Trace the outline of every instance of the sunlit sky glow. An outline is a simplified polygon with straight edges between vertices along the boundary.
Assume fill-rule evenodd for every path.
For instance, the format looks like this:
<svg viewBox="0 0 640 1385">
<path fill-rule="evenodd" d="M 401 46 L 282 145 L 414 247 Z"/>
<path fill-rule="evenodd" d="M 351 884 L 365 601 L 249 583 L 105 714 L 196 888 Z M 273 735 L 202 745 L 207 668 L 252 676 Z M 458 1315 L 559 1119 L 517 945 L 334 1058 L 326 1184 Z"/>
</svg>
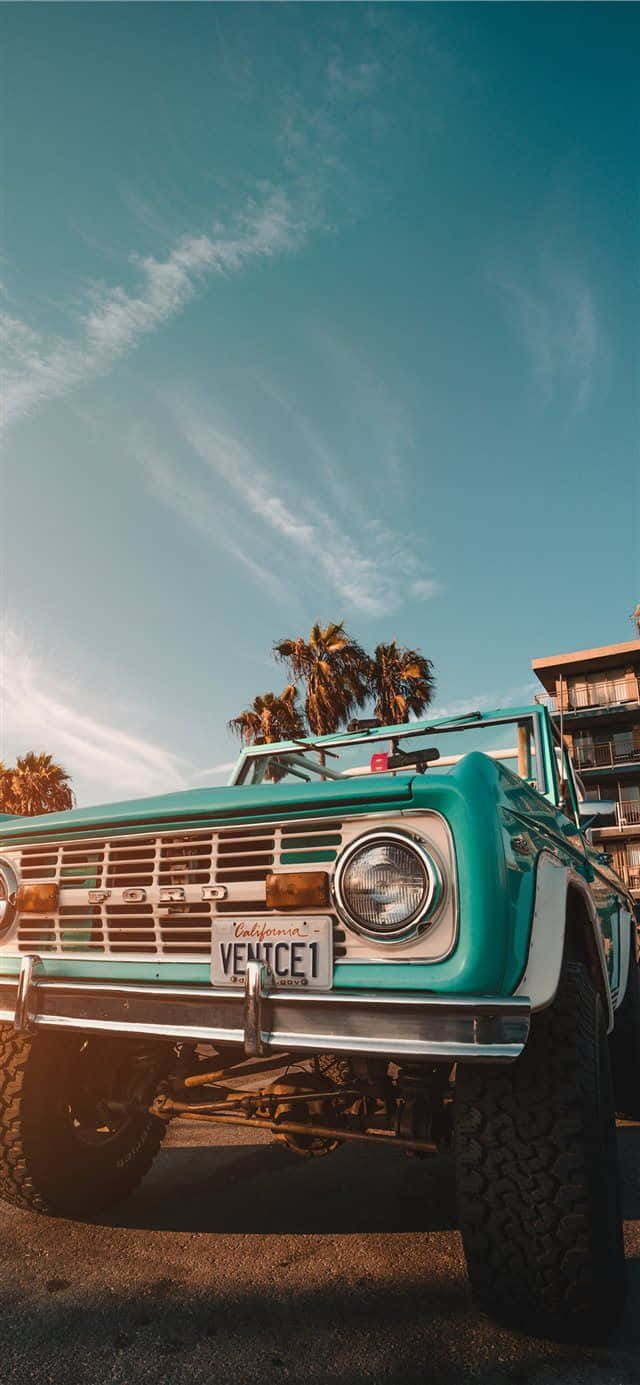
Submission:
<svg viewBox="0 0 640 1385">
<path fill-rule="evenodd" d="M 0 265 L 0 339 L 7 367 L 2 388 L 2 600 L 0 756 L 7 761 L 28 748 L 51 750 L 72 774 L 80 803 L 223 781 L 236 752 L 225 723 L 258 692 L 283 686 L 283 674 L 269 656 L 274 639 L 307 631 L 314 620 L 342 619 L 365 646 L 392 637 L 421 647 L 437 666 L 437 711 L 529 700 L 531 656 L 632 637 L 628 616 L 640 596 L 638 565 L 638 6 L 619 4 L 489 5 L 76 5 L 0 6 L 3 206 Z"/>
</svg>

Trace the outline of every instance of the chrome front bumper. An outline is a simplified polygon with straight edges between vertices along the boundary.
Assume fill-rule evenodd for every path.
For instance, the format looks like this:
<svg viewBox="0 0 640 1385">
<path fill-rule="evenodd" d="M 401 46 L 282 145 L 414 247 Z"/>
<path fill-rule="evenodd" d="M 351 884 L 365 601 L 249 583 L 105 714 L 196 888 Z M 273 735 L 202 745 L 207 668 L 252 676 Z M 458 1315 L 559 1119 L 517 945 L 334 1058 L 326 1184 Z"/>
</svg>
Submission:
<svg viewBox="0 0 640 1385">
<path fill-rule="evenodd" d="M 249 1056 L 275 1051 L 296 1052 L 333 1052 L 379 1056 L 392 1060 L 424 1060 L 504 1062 L 516 1060 L 527 1042 L 531 1005 L 526 997 L 454 997 L 421 993 L 356 991 L 298 992 L 270 989 L 263 965 L 249 962 L 244 990 L 232 991 L 203 986 L 140 985 L 53 979 L 38 974 L 39 958 L 23 957 L 19 980 L 0 979 L 0 1022 L 10 1022 L 18 1032 L 65 1029 L 156 1038 L 166 1040 L 240 1045 Z"/>
</svg>

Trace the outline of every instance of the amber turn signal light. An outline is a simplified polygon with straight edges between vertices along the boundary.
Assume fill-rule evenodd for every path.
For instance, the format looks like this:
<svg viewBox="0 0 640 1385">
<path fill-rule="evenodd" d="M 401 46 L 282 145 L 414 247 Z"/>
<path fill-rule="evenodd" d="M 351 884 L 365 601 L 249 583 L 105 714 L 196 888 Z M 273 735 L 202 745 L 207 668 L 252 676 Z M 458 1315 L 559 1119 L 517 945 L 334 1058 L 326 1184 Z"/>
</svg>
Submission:
<svg viewBox="0 0 640 1385">
<path fill-rule="evenodd" d="M 308 908 L 328 907 L 330 901 L 329 878 L 327 872 L 317 871 L 308 872 L 285 872 L 277 874 L 268 874 L 266 882 L 266 908 L 277 910 L 298 910 Z"/>
<path fill-rule="evenodd" d="M 28 913 L 46 913 L 55 911 L 58 903 L 58 886 L 54 883 L 37 883 L 35 884 L 21 884 L 18 889 L 16 903 L 17 912 Z"/>
</svg>

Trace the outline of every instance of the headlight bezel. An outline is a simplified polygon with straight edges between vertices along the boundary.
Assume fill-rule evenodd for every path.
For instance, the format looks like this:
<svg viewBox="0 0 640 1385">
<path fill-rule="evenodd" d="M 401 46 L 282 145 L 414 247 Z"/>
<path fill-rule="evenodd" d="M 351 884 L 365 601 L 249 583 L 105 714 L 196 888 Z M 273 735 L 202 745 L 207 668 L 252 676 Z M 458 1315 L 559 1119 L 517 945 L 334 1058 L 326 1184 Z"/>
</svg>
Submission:
<svg viewBox="0 0 640 1385">
<path fill-rule="evenodd" d="M 446 877 L 433 844 L 425 842 L 419 835 L 405 829 L 382 827 L 372 829 L 356 837 L 346 846 L 336 863 L 331 883 L 333 902 L 340 919 L 355 934 L 386 947 L 408 943 L 434 925 L 441 913 L 446 891 Z M 345 901 L 342 884 L 345 872 L 354 857 L 369 847 L 379 846 L 390 841 L 414 853 L 419 862 L 426 881 L 425 895 L 419 907 L 392 931 L 378 931 L 354 917 Z"/>
<path fill-rule="evenodd" d="M 19 882 L 13 862 L 4 856 L 0 856 L 0 876 L 4 888 L 0 896 L 0 938 L 4 938 L 11 928 L 17 915 L 17 894 Z"/>
</svg>

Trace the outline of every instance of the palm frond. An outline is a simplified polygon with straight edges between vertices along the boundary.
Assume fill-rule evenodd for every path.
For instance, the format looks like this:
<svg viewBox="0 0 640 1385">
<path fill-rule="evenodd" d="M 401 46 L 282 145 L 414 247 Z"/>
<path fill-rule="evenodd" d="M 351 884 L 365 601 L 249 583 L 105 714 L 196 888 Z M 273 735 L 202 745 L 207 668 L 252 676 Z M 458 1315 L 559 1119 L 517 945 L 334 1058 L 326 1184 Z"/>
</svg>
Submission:
<svg viewBox="0 0 640 1385">
<path fill-rule="evenodd" d="M 303 717 L 297 702 L 297 690 L 294 684 L 289 684 L 279 696 L 270 691 L 255 697 L 251 707 L 243 711 L 229 721 L 229 729 L 246 744 L 267 744 L 281 740 L 294 739 L 303 735 L 305 730 Z"/>
<path fill-rule="evenodd" d="M 435 688 L 435 681 L 432 662 L 418 651 L 401 647 L 395 640 L 387 644 L 381 644 L 376 647 L 370 669 L 370 689 L 375 701 L 374 712 L 383 724 L 397 724 L 408 720 L 411 716 L 420 717 L 432 699 Z"/>
<path fill-rule="evenodd" d="M 4 769 L 0 779 L 0 803 L 2 810 L 22 816 L 33 816 L 49 812 L 69 810 L 73 805 L 74 798 L 69 774 L 48 754 L 29 751 L 21 757 L 17 757 L 15 766 Z"/>
<path fill-rule="evenodd" d="M 311 629 L 308 642 L 301 638 L 281 640 L 274 645 L 275 657 L 287 665 L 290 677 L 295 682 L 305 682 L 305 711 L 310 730 L 314 735 L 326 734 L 336 730 L 349 716 L 355 708 L 363 706 L 368 694 L 369 660 L 363 649 L 347 633 L 342 622 L 331 622 L 324 627 L 317 621 Z"/>
</svg>

